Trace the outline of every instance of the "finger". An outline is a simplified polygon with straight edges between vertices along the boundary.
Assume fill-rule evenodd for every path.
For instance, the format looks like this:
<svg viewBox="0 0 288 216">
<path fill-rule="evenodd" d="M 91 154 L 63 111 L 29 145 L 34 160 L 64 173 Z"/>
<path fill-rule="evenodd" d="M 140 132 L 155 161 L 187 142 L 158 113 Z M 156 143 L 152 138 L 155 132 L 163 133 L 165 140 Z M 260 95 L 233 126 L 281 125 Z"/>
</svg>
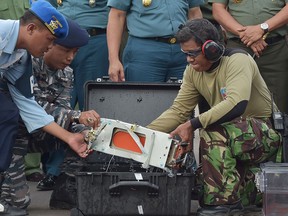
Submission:
<svg viewBox="0 0 288 216">
<path fill-rule="evenodd" d="M 260 57 L 259 53 L 257 51 L 253 53 L 255 54 L 255 55 L 258 59 Z"/>
<path fill-rule="evenodd" d="M 92 117 L 88 117 L 87 120 L 88 123 L 93 124 L 94 124 L 94 120 L 95 121 Z"/>
<path fill-rule="evenodd" d="M 86 151 L 84 152 L 79 153 L 79 156 L 83 158 L 87 157 L 88 153 Z"/>
</svg>

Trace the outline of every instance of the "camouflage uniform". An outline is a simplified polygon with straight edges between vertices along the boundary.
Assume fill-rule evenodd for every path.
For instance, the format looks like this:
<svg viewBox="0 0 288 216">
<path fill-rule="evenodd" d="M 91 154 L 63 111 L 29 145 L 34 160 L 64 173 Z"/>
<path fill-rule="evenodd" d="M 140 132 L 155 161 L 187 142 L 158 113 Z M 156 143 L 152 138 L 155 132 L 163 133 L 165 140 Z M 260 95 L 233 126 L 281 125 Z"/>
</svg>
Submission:
<svg viewBox="0 0 288 216">
<path fill-rule="evenodd" d="M 43 152 L 52 151 L 64 147 L 62 141 L 43 131 L 42 130 L 32 134 L 28 133 L 23 123 L 20 123 L 19 131 L 13 151 L 13 157 L 10 166 L 4 175 L 4 179 L 2 187 L 1 196 L 12 205 L 22 208 L 26 208 L 30 204 L 29 188 L 26 182 L 25 174 L 24 157 L 27 152 L 27 146 L 28 148 L 28 152 Z M 70 106 L 71 91 L 73 87 L 73 70 L 69 67 L 67 67 L 63 70 L 50 70 L 44 63 L 43 58 L 39 59 L 33 59 L 33 71 L 35 80 L 34 91 L 34 95 L 36 100 L 46 111 L 50 115 L 54 116 L 55 122 L 65 129 L 69 129 L 71 116 L 73 111 Z"/>
<path fill-rule="evenodd" d="M 228 203 L 234 203 L 241 199 L 243 205 L 261 204 L 261 194 L 258 194 L 254 181 L 254 175 L 259 169 L 258 164 L 269 160 L 274 160 L 279 146 L 281 142 L 281 137 L 278 132 L 273 129 L 269 118 L 264 119 L 256 118 L 237 118 L 232 121 L 215 126 L 211 126 L 205 129 L 200 129 L 200 145 L 202 157 L 204 192 L 203 200 L 205 204 L 220 205 Z"/>
</svg>

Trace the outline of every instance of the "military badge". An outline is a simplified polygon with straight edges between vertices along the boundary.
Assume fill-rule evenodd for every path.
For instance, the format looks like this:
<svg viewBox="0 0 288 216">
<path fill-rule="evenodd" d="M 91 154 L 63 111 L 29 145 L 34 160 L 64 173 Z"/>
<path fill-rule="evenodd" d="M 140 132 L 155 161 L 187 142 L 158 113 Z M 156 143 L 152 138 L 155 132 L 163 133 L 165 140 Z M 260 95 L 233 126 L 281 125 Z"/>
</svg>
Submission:
<svg viewBox="0 0 288 216">
<path fill-rule="evenodd" d="M 62 6 L 62 0 L 57 0 L 57 4 L 60 6 Z"/>
<path fill-rule="evenodd" d="M 148 7 L 152 4 L 152 0 L 142 0 L 142 4 L 144 7 Z"/>
<path fill-rule="evenodd" d="M 58 30 L 56 29 L 61 28 L 63 27 L 61 23 L 60 23 L 55 16 L 52 16 L 52 20 L 51 18 L 49 25 L 48 23 L 45 23 L 46 27 L 54 34 L 55 34 L 55 31 L 53 30 Z"/>
<path fill-rule="evenodd" d="M 91 7 L 95 7 L 96 3 L 96 0 L 89 0 L 89 6 Z"/>
</svg>

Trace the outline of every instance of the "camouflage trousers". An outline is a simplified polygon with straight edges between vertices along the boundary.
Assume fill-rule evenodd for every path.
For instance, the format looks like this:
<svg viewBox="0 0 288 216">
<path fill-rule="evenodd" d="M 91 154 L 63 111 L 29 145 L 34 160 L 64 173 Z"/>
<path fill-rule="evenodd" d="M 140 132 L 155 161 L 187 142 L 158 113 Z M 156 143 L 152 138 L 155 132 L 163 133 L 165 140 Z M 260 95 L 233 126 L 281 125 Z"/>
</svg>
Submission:
<svg viewBox="0 0 288 216">
<path fill-rule="evenodd" d="M 24 156 L 20 155 L 17 155 L 13 154 L 12 159 L 12 161 L 7 171 L 5 171 L 3 176 L 4 180 L 1 187 L 1 199 L 6 199 L 4 200 L 13 206 L 25 209 L 26 208 L 28 207 L 31 201 L 30 197 L 29 186 L 27 185 L 25 173 L 25 169 Z"/>
<path fill-rule="evenodd" d="M 261 202 L 261 195 L 258 191 L 254 182 L 255 178 L 255 173 L 260 171 L 259 164 L 270 160 L 274 161 L 282 139 L 280 134 L 274 130 L 269 119 L 264 119 L 248 118 L 246 119 L 238 118 L 230 122 L 200 130 L 200 145 L 202 168 L 202 173 L 201 178 L 203 185 L 203 194 L 201 203 L 208 205 L 216 205 L 231 204 L 241 200 L 244 206 L 258 204 Z"/>
<path fill-rule="evenodd" d="M 62 142 L 62 141 L 51 135 L 41 130 L 33 134 L 29 134 L 22 120 L 19 124 L 19 128 L 15 144 L 13 147 L 13 152 L 12 160 L 8 169 L 4 173 L 0 173 L 1 198 L 13 206 L 24 209 L 28 207 L 31 201 L 30 196 L 29 187 L 26 180 L 25 172 L 25 168 L 24 157 L 27 152 L 38 152 L 43 153 L 61 149 L 68 153 L 65 158 L 63 165 L 61 167 L 62 172 L 70 172 L 68 173 L 76 172 L 82 165 L 82 159 Z M 77 125 L 73 128 L 69 128 L 73 132 L 81 132 L 88 128 L 82 125 Z M 68 127 L 63 125 L 58 122 L 64 128 L 68 129 Z"/>
<path fill-rule="evenodd" d="M 43 131 L 39 131 L 33 134 L 29 134 L 24 125 L 22 121 L 19 124 L 19 128 L 15 144 L 12 150 L 12 160 L 8 169 L 3 173 L 3 181 L 1 187 L 1 198 L 13 206 L 25 209 L 28 207 L 31 201 L 30 196 L 29 187 L 26 180 L 25 169 L 25 165 L 24 158 L 27 152 L 40 152 L 42 153 L 51 151 L 56 150 L 65 146 L 61 141 L 54 137 L 48 134 Z"/>
</svg>

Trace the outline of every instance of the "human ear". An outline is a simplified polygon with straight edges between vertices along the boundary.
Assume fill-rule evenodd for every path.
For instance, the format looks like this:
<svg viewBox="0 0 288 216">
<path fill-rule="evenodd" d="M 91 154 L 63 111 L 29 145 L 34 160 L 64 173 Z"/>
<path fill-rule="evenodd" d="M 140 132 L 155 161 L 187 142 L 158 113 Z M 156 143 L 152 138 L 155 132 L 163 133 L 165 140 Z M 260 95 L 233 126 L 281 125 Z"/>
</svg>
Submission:
<svg viewBox="0 0 288 216">
<path fill-rule="evenodd" d="M 26 28 L 28 33 L 30 34 L 28 35 L 32 35 L 33 33 L 37 28 L 37 26 L 33 23 L 29 23 Z"/>
</svg>

